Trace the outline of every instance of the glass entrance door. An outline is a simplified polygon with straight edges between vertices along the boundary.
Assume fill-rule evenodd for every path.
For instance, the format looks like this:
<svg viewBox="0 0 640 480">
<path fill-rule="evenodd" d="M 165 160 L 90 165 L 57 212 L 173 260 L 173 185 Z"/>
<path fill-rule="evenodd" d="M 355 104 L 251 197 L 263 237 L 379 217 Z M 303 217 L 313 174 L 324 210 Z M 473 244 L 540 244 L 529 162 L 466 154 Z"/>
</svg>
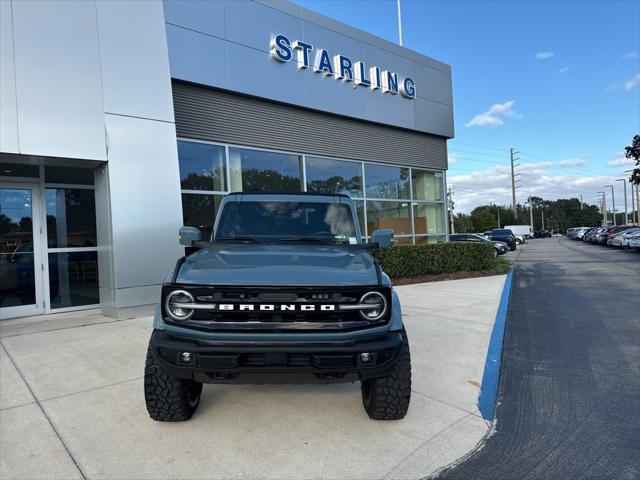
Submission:
<svg viewBox="0 0 640 480">
<path fill-rule="evenodd" d="M 3 183 L 0 186 L 0 319 L 40 314 L 44 311 L 42 282 L 43 268 L 41 257 L 41 233 L 39 185 Z"/>
</svg>

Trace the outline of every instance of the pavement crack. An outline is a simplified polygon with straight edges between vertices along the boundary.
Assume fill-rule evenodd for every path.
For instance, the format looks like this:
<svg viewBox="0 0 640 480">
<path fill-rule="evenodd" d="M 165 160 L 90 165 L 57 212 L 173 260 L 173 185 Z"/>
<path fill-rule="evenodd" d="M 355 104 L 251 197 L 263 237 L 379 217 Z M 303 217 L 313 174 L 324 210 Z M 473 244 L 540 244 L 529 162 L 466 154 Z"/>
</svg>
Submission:
<svg viewBox="0 0 640 480">
<path fill-rule="evenodd" d="M 87 477 L 78 463 L 72 454 L 69 448 L 60 434 L 54 425 L 51 419 L 41 404 L 41 403 L 29 384 L 18 366 L 0 338 L 0 345 L 7 355 L 9 360 L 16 370 L 27 388 L 34 399 L 36 404 L 44 416 L 67 453 L 83 479 L 87 480 Z"/>
</svg>

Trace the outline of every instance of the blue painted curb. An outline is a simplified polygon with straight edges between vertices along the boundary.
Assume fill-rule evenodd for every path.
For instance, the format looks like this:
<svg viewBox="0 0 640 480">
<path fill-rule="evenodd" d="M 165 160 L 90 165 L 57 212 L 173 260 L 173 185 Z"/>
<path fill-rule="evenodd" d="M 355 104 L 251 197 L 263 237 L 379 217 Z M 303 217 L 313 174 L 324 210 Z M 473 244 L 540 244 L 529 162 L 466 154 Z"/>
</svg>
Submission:
<svg viewBox="0 0 640 480">
<path fill-rule="evenodd" d="M 511 288 L 513 273 L 513 266 L 508 273 L 504 285 L 490 340 L 489 344 L 478 402 L 478 406 L 483 418 L 489 421 L 493 421 L 498 391 L 502 353 L 504 332 Z"/>
</svg>

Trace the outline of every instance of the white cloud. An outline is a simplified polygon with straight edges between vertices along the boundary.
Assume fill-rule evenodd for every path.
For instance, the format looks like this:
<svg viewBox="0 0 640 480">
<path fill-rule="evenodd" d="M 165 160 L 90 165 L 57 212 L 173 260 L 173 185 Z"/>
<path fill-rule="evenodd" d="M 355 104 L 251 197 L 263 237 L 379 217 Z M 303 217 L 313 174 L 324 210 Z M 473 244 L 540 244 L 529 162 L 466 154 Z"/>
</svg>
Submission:
<svg viewBox="0 0 640 480">
<path fill-rule="evenodd" d="M 607 166 L 612 167 L 618 167 L 635 164 L 635 160 L 626 158 L 623 152 L 618 152 L 618 154 L 612 159 L 608 161 Z"/>
<path fill-rule="evenodd" d="M 449 165 L 454 164 L 458 161 L 458 158 L 456 154 L 449 152 L 448 155 L 448 163 Z"/>
<path fill-rule="evenodd" d="M 603 93 L 607 94 L 614 90 L 617 86 L 617 84 L 613 83 L 615 84 L 612 84 L 603 89 Z"/>
<path fill-rule="evenodd" d="M 569 65 L 571 66 L 566 66 L 558 70 L 557 73 L 561 75 L 566 73 L 574 69 L 575 67 L 575 65 Z"/>
<path fill-rule="evenodd" d="M 630 51 L 623 55 L 623 58 L 628 59 L 636 59 L 640 58 L 640 54 L 638 52 L 634 51 Z"/>
<path fill-rule="evenodd" d="M 629 91 L 640 86 L 640 73 L 638 73 L 631 79 L 625 83 L 625 90 Z"/>
<path fill-rule="evenodd" d="M 610 176 L 606 175 L 596 175 L 588 176 L 581 172 L 581 166 L 587 165 L 587 160 L 583 158 L 575 158 L 562 160 L 533 163 L 523 163 L 517 170 L 521 175 L 522 182 L 520 187 L 517 191 L 517 202 L 524 203 L 529 195 L 539 196 L 545 199 L 575 198 L 582 193 L 585 203 L 596 204 L 595 197 L 598 191 L 602 191 L 602 186 L 611 183 L 614 179 L 620 177 L 620 173 L 616 172 Z M 451 169 L 447 182 L 456 186 L 454 199 L 456 206 L 456 212 L 469 212 L 477 206 L 493 203 L 500 205 L 511 205 L 511 180 L 510 167 L 506 165 L 496 165 L 483 170 L 478 170 L 455 176 L 455 167 Z M 461 159 L 459 165 L 464 164 Z"/>
<path fill-rule="evenodd" d="M 520 118 L 520 115 L 513 110 L 513 106 L 516 100 L 511 100 L 500 104 L 498 103 L 493 105 L 485 112 L 477 115 L 465 125 L 468 127 L 481 126 L 500 126 L 504 124 L 504 117 L 511 117 Z"/>
<path fill-rule="evenodd" d="M 541 52 L 537 52 L 534 57 L 538 60 L 547 60 L 551 58 L 555 55 L 555 52 L 551 51 L 545 51 Z"/>
</svg>

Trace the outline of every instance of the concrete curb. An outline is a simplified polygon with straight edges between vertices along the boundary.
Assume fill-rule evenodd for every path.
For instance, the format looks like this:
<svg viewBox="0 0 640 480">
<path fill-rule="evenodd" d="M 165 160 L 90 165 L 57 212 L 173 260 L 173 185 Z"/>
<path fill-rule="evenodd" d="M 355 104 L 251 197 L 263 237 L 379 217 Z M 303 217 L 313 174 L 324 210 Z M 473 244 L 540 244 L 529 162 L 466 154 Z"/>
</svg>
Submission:
<svg viewBox="0 0 640 480">
<path fill-rule="evenodd" d="M 498 309 L 489 344 L 478 402 L 478 407 L 484 419 L 493 422 L 499 383 L 502 353 L 504 332 L 506 323 L 506 318 L 511 290 L 513 271 L 513 267 L 511 267 L 507 275 L 504 285 Z"/>
</svg>

